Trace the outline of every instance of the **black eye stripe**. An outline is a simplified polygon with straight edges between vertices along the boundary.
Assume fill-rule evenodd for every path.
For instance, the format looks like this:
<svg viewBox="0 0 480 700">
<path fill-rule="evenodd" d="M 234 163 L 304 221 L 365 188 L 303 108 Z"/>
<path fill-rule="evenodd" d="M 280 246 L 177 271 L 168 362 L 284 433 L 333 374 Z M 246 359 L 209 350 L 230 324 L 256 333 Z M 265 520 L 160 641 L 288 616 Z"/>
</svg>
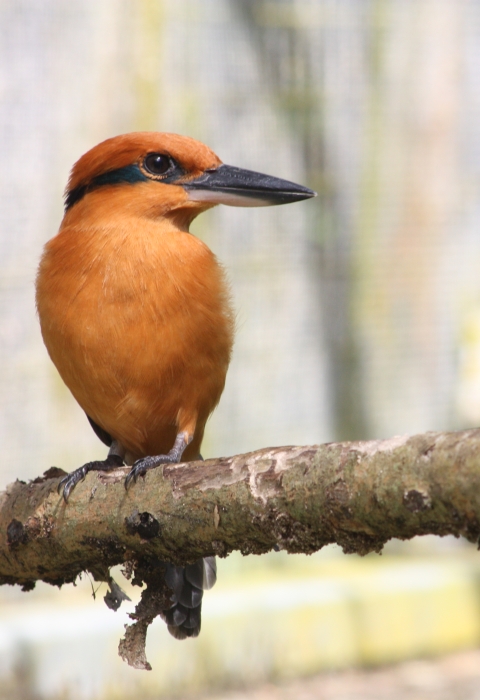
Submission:
<svg viewBox="0 0 480 700">
<path fill-rule="evenodd" d="M 66 192 L 65 199 L 65 210 L 69 209 L 78 202 L 89 192 L 107 185 L 114 185 L 127 184 L 134 185 L 139 182 L 146 182 L 153 180 L 163 184 L 174 184 L 182 181 L 186 174 L 183 168 L 172 158 L 164 154 L 153 153 L 147 155 L 142 162 L 131 164 L 115 170 L 107 171 L 93 178 L 88 182 L 73 189 Z M 159 156 L 168 159 L 168 166 L 163 173 L 153 172 L 147 168 L 145 162 L 151 156 Z M 162 169 L 164 164 L 162 161 Z"/>
<path fill-rule="evenodd" d="M 133 164 L 114 170 L 103 173 L 97 176 L 87 183 L 67 192 L 65 198 L 65 209 L 68 210 L 79 201 L 89 192 L 97 189 L 103 186 L 109 185 L 126 184 L 133 184 L 144 181 L 148 181 L 148 177 L 144 174 L 136 164 Z"/>
</svg>

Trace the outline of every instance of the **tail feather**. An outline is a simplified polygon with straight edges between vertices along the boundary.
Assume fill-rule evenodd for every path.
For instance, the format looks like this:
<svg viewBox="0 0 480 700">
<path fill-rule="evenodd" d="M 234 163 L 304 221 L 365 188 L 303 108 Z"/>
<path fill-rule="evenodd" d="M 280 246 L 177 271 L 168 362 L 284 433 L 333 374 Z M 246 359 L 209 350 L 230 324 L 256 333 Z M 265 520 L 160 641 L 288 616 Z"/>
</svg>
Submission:
<svg viewBox="0 0 480 700">
<path fill-rule="evenodd" d="M 201 606 L 204 590 L 210 589 L 216 581 L 216 564 L 215 557 L 207 557 L 184 567 L 177 566 L 170 564 L 166 565 L 165 581 L 172 592 L 172 606 L 162 612 L 162 617 L 167 624 L 170 634 L 178 639 L 198 636 L 201 628 Z"/>
</svg>

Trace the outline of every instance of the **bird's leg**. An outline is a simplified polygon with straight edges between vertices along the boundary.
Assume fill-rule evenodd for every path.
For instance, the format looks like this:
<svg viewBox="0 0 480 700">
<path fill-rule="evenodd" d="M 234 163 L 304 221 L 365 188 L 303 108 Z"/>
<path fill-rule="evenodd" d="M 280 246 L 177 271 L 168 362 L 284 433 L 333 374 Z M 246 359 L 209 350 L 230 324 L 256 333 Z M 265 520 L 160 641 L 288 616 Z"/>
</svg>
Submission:
<svg viewBox="0 0 480 700">
<path fill-rule="evenodd" d="M 136 461 L 135 462 L 125 481 L 125 488 L 128 489 L 131 481 L 136 482 L 139 476 L 144 476 L 147 471 L 162 464 L 175 463 L 179 463 L 186 447 L 192 440 L 194 436 L 182 431 L 177 434 L 173 448 L 166 455 L 147 456 Z"/>
<path fill-rule="evenodd" d="M 66 503 L 71 492 L 78 482 L 84 479 L 87 473 L 91 471 L 110 471 L 124 464 L 125 450 L 118 441 L 113 440 L 106 459 L 87 463 L 70 473 L 61 480 L 58 486 L 58 493 L 62 494 Z"/>
</svg>

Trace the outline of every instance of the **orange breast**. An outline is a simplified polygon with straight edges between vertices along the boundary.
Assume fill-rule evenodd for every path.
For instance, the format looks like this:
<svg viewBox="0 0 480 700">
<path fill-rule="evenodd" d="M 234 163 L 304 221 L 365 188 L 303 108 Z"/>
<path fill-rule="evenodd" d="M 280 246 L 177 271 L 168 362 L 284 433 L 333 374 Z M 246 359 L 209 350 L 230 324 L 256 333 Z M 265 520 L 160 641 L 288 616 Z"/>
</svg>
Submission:
<svg viewBox="0 0 480 700">
<path fill-rule="evenodd" d="M 186 455 L 194 457 L 198 452 L 206 420 L 218 401 L 223 389 L 233 341 L 233 318 L 223 271 L 212 252 L 199 239 L 164 222 L 145 222 L 123 220 L 122 226 L 109 225 L 85 228 L 72 225 L 63 229 L 45 248 L 37 280 L 37 304 L 43 337 L 49 353 L 65 383 L 85 412 L 136 457 L 164 453 L 171 449 L 176 432 L 185 430 L 196 436 Z"/>
</svg>

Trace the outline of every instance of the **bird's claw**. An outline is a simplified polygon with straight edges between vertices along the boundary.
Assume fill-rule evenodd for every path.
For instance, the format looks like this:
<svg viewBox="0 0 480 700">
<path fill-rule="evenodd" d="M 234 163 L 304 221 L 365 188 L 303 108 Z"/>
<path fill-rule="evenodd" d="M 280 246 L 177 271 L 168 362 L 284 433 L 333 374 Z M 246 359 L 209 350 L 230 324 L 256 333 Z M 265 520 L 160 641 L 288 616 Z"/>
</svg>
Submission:
<svg viewBox="0 0 480 700">
<path fill-rule="evenodd" d="M 130 471 L 125 479 L 124 486 L 127 491 L 132 480 L 135 484 L 139 477 L 145 475 L 147 470 L 142 464 L 141 464 L 144 460 L 140 459 L 135 462 Z"/>
<path fill-rule="evenodd" d="M 102 461 L 95 461 L 84 464 L 84 465 L 63 477 L 59 483 L 57 489 L 58 493 L 63 495 L 65 502 L 68 502 L 69 495 L 76 485 L 85 478 L 88 472 L 93 471 L 110 471 L 115 468 L 123 465 L 123 460 L 119 455 L 112 454 Z"/>
<path fill-rule="evenodd" d="M 128 490 L 132 479 L 135 484 L 140 476 L 145 476 L 147 471 L 163 464 L 173 463 L 177 461 L 172 455 L 159 455 L 157 456 L 149 456 L 136 460 L 133 465 L 131 470 L 125 480 L 125 489 Z"/>
<path fill-rule="evenodd" d="M 89 464 L 86 464 L 63 477 L 59 483 L 57 488 L 57 492 L 63 496 L 65 502 L 68 502 L 68 499 L 71 492 L 76 485 L 78 483 L 84 479 L 89 470 L 88 468 Z"/>
</svg>

